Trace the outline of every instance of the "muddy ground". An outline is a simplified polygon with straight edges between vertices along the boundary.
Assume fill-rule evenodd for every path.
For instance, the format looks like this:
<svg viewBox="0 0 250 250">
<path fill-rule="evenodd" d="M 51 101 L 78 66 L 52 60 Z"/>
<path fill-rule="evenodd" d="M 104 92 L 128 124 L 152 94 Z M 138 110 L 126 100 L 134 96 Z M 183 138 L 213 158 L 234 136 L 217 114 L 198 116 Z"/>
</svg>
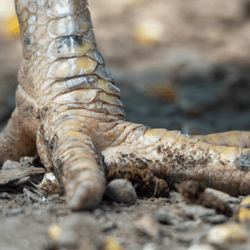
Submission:
<svg viewBox="0 0 250 250">
<path fill-rule="evenodd" d="M 249 96 L 250 84 L 250 2 L 245 0 L 233 0 L 207 1 L 201 0 L 141 1 L 89 0 L 98 45 L 106 61 L 107 67 L 113 72 L 117 86 L 122 90 L 122 97 L 128 120 L 145 124 L 152 127 L 162 127 L 170 129 L 177 129 L 189 134 L 202 134 L 232 130 L 250 130 L 250 100 Z M 0 249 L 98 249 L 119 249 L 116 243 L 126 249 L 142 249 L 146 250 L 163 249 L 202 249 L 206 250 L 219 249 L 250 249 L 250 233 L 247 229 L 236 240 L 230 239 L 216 245 L 208 233 L 218 224 L 234 223 L 242 196 L 226 200 L 227 204 L 232 208 L 233 214 L 229 215 L 218 214 L 216 210 L 194 205 L 187 205 L 179 192 L 171 191 L 169 198 L 149 198 L 139 197 L 134 205 L 119 204 L 105 200 L 94 212 L 72 213 L 68 208 L 64 197 L 53 196 L 48 197 L 32 192 L 27 186 L 13 187 L 0 187 Z M 3 129 L 15 105 L 14 95 L 17 83 L 17 73 L 21 60 L 21 47 L 20 38 L 13 38 L 0 34 L 0 128 Z M 138 36 L 138 29 L 149 20 L 154 20 L 155 29 L 159 29 L 159 34 L 148 43 Z"/>
</svg>

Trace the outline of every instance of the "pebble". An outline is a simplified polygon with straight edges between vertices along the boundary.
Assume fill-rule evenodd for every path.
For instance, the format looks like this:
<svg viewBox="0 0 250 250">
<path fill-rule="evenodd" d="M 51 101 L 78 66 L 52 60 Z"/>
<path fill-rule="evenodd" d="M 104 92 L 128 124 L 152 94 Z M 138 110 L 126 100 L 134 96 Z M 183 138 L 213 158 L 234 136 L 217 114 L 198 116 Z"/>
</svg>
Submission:
<svg viewBox="0 0 250 250">
<path fill-rule="evenodd" d="M 118 243 L 117 239 L 113 237 L 109 237 L 111 238 L 107 238 L 104 242 L 102 249 L 105 250 L 123 250 L 122 246 Z"/>
<path fill-rule="evenodd" d="M 241 199 L 236 197 L 232 197 L 226 193 L 225 193 L 221 191 L 210 188 L 206 188 L 204 192 L 205 193 L 210 193 L 217 197 L 218 198 L 224 201 L 225 202 L 230 203 L 237 204 L 241 202 Z"/>
<path fill-rule="evenodd" d="M 134 224 L 137 230 L 141 233 L 153 238 L 154 237 L 158 236 L 160 231 L 160 226 L 152 217 L 148 215 L 143 215 L 145 216 L 140 217 L 134 221 Z"/>
<path fill-rule="evenodd" d="M 243 206 L 250 206 L 250 196 L 245 196 L 247 197 L 244 197 L 240 205 Z"/>
<path fill-rule="evenodd" d="M 98 229 L 94 219 L 91 217 L 91 213 L 85 212 L 78 212 L 80 213 L 75 213 L 68 216 L 59 223 L 54 223 L 49 226 L 48 231 L 48 235 L 50 240 L 51 248 L 60 249 L 76 249 L 79 244 L 85 246 L 85 249 L 94 249 L 99 248 L 102 240 L 98 236 L 100 233 Z"/>
<path fill-rule="evenodd" d="M 137 26 L 134 32 L 135 37 L 137 40 L 139 42 L 143 44 L 158 42 L 161 40 L 164 30 L 164 25 L 161 23 L 153 19 L 145 19 Z"/>
<path fill-rule="evenodd" d="M 57 223 L 54 223 L 50 225 L 48 229 L 48 234 L 50 238 L 50 239 L 55 240 L 57 240 L 62 230 L 62 226 L 61 225 Z"/>
<path fill-rule="evenodd" d="M 231 204 L 239 204 L 240 203 L 242 199 L 241 198 L 233 197 L 230 196 L 230 197 L 225 198 L 224 201 Z"/>
<path fill-rule="evenodd" d="M 212 246 L 207 244 L 200 245 L 196 244 L 191 246 L 186 250 L 214 250 L 216 249 Z"/>
<path fill-rule="evenodd" d="M 18 215 L 23 213 L 26 211 L 23 209 L 15 209 L 11 211 L 10 214 L 11 215 Z"/>
<path fill-rule="evenodd" d="M 246 222 L 250 222 L 250 196 L 246 196 L 246 198 L 245 196 L 240 204 L 240 207 L 238 212 L 237 214 L 237 218 L 239 222 L 244 223 Z"/>
<path fill-rule="evenodd" d="M 228 217 L 222 214 L 220 214 L 216 215 L 207 217 L 204 218 L 205 221 L 212 224 L 220 224 L 225 223 L 228 219 Z"/>
<path fill-rule="evenodd" d="M 148 243 L 143 246 L 143 250 L 158 250 L 159 249 L 157 245 L 154 243 Z"/>
<path fill-rule="evenodd" d="M 111 200 L 120 203 L 125 203 L 132 204 L 136 202 L 137 196 L 136 192 L 133 186 L 129 181 L 122 179 L 118 179 L 111 181 L 107 186 L 105 192 L 105 196 L 106 196 Z"/>
<path fill-rule="evenodd" d="M 185 231 L 198 227 L 201 223 L 202 222 L 201 219 L 198 219 L 194 221 L 186 221 L 175 226 L 174 227 L 175 230 L 178 231 Z"/>
<path fill-rule="evenodd" d="M 94 217 L 98 219 L 99 218 L 104 214 L 104 211 L 101 209 L 98 208 L 94 210 L 93 213 L 93 215 L 96 216 Z"/>
<path fill-rule="evenodd" d="M 116 228 L 117 227 L 115 222 L 109 221 L 107 222 L 106 222 L 102 228 L 102 231 L 105 232 L 111 231 L 111 230 Z"/>
<path fill-rule="evenodd" d="M 191 205 L 187 206 L 183 206 L 182 209 L 186 216 L 193 219 L 202 218 L 210 216 L 213 216 L 217 214 L 215 209 L 211 209 L 196 205 Z"/>
<path fill-rule="evenodd" d="M 189 233 L 185 233 L 187 232 L 180 234 L 178 234 L 174 235 L 174 237 L 178 242 L 183 243 L 190 243 L 194 241 L 200 241 L 203 236 L 204 238 L 205 233 L 200 231 L 201 232 Z"/>
<path fill-rule="evenodd" d="M 162 209 L 158 211 L 154 214 L 156 218 L 161 224 L 168 225 L 176 225 L 184 221 L 181 217 L 175 215 L 174 216 L 172 211 L 168 209 Z"/>
<path fill-rule="evenodd" d="M 237 215 L 238 221 L 242 223 L 249 222 L 250 222 L 250 209 L 246 207 L 240 207 L 240 208 Z"/>
<path fill-rule="evenodd" d="M 204 192 L 206 193 L 210 193 L 217 197 L 218 198 L 223 200 L 229 197 L 230 197 L 230 195 L 221 191 L 211 188 L 206 188 Z"/>
<path fill-rule="evenodd" d="M 207 235 L 207 241 L 212 244 L 222 246 L 226 246 L 232 244 L 242 243 L 246 241 L 249 236 L 248 232 L 244 229 L 244 227 L 239 224 L 233 223 L 235 224 L 230 224 L 217 226 L 211 229 Z"/>
<path fill-rule="evenodd" d="M 8 200 L 12 198 L 12 196 L 6 192 L 2 192 L 4 193 L 0 193 L 0 199 L 8 199 Z"/>
</svg>

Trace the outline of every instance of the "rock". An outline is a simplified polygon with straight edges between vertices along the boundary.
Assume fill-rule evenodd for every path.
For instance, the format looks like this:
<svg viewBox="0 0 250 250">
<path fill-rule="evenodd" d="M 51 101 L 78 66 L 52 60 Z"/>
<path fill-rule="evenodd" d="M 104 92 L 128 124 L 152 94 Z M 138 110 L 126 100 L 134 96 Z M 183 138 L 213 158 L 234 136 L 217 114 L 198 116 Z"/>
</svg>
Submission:
<svg viewBox="0 0 250 250">
<path fill-rule="evenodd" d="M 233 197 L 231 197 L 231 196 L 226 198 L 225 197 L 224 202 L 234 204 L 239 204 L 240 203 L 242 199 L 241 198 Z"/>
<path fill-rule="evenodd" d="M 142 249 L 145 250 L 157 250 L 160 248 L 154 243 L 148 243 L 144 245 Z"/>
<path fill-rule="evenodd" d="M 110 238 L 107 238 L 104 242 L 102 249 L 105 250 L 123 250 L 122 246 L 118 243 L 117 239 L 113 237 L 108 237 Z M 80 248 L 83 249 L 85 248 Z"/>
<path fill-rule="evenodd" d="M 215 190 L 210 189 L 209 191 L 205 192 L 204 189 L 198 181 L 188 180 L 187 181 L 183 181 L 179 186 L 179 190 L 182 195 L 183 195 L 187 202 L 187 203 L 191 203 L 204 206 L 207 208 L 213 208 L 219 213 L 230 215 L 232 214 L 232 210 L 229 206 L 222 198 L 230 196 L 226 194 Z"/>
<path fill-rule="evenodd" d="M 199 219 L 195 220 L 197 221 L 186 221 L 175 226 L 174 227 L 175 230 L 178 231 L 186 231 L 190 230 L 194 228 L 196 228 L 200 225 L 202 221 Z"/>
<path fill-rule="evenodd" d="M 0 199 L 5 199 L 9 200 L 13 197 L 11 195 L 6 192 L 2 192 L 4 193 L 0 193 Z"/>
<path fill-rule="evenodd" d="M 134 221 L 134 224 L 137 230 L 141 233 L 153 238 L 153 237 L 157 237 L 159 234 L 160 229 L 160 225 L 150 216 L 149 215 L 145 215 L 139 218 Z"/>
<path fill-rule="evenodd" d="M 194 245 L 190 246 L 187 250 L 215 250 L 215 248 L 213 246 L 206 244 L 202 245 Z"/>
<path fill-rule="evenodd" d="M 115 222 L 109 221 L 105 223 L 102 228 L 102 231 L 105 232 L 111 231 L 111 230 L 116 228 L 117 227 Z"/>
<path fill-rule="evenodd" d="M 241 207 L 240 208 L 238 212 L 237 217 L 237 218 L 239 222 L 243 223 L 248 222 L 249 224 L 250 220 L 250 209 L 247 207 L 243 207 L 245 206 Z"/>
<path fill-rule="evenodd" d="M 50 225 L 48 229 L 48 233 L 50 241 L 49 242 L 49 246 L 53 249 L 77 249 L 81 245 L 87 247 L 84 249 L 98 249 L 101 245 L 103 241 L 101 236 L 99 236 L 100 232 L 95 223 L 95 220 L 93 219 L 91 214 L 86 212 L 76 213 L 72 214 L 67 217 L 60 223 L 54 223 Z"/>
<path fill-rule="evenodd" d="M 210 188 L 206 188 L 204 192 L 206 194 L 208 193 L 213 194 L 213 195 L 227 203 L 232 203 L 237 204 L 241 202 L 241 199 L 236 197 L 232 197 L 229 195 L 221 191 Z"/>
<path fill-rule="evenodd" d="M 250 196 L 246 196 L 246 198 L 245 196 L 240 204 L 240 207 L 238 212 L 237 214 L 237 218 L 239 222 L 243 223 L 248 222 L 249 224 L 250 220 Z"/>
<path fill-rule="evenodd" d="M 188 243 L 186 244 L 197 241 L 202 241 L 200 240 L 204 237 L 205 233 L 206 232 L 199 231 L 198 232 L 194 232 L 190 233 L 191 232 L 180 233 L 173 236 L 178 242 L 183 243 Z"/>
<path fill-rule="evenodd" d="M 184 221 L 182 218 L 173 214 L 173 213 L 174 212 L 169 209 L 161 209 L 154 213 L 154 214 L 156 218 L 161 224 L 168 225 L 176 225 Z"/>
<path fill-rule="evenodd" d="M 218 198 L 222 199 L 223 200 L 230 197 L 230 195 L 221 191 L 211 188 L 206 188 L 204 192 L 206 193 L 210 193 L 217 197 Z"/>
<path fill-rule="evenodd" d="M 235 224 L 230 224 L 217 226 L 211 229 L 211 230 L 207 235 L 207 241 L 212 244 L 222 246 L 227 246 L 233 244 L 242 243 L 246 241 L 249 237 L 249 235 L 242 225 L 241 225 L 234 223 Z"/>
<path fill-rule="evenodd" d="M 228 204 L 221 199 L 217 197 L 210 193 L 202 193 L 199 198 L 196 204 L 198 205 L 202 205 L 206 207 L 207 208 L 211 208 L 215 209 L 218 213 L 228 215 L 226 216 L 230 216 L 232 213 L 232 211 Z"/>
<path fill-rule="evenodd" d="M 193 219 L 202 218 L 210 216 L 213 216 L 217 214 L 215 209 L 211 209 L 196 205 L 190 205 L 188 206 L 183 206 L 182 209 L 185 215 L 190 218 Z"/>
<path fill-rule="evenodd" d="M 159 42 L 162 38 L 164 32 L 165 26 L 161 23 L 156 20 L 152 19 L 145 19 L 137 26 L 134 32 L 135 37 L 138 41 L 139 42 L 143 44 L 154 43 Z"/>
<path fill-rule="evenodd" d="M 17 209 L 15 209 L 10 212 L 10 216 L 11 215 L 15 216 L 21 214 L 25 212 L 25 209 L 19 208 Z"/>
<path fill-rule="evenodd" d="M 228 219 L 229 218 L 222 214 L 218 214 L 220 215 L 216 215 L 207 217 L 206 216 L 204 220 L 209 223 L 214 224 L 221 224 L 227 221 Z"/>
<path fill-rule="evenodd" d="M 250 196 L 245 196 L 247 197 L 244 197 L 240 205 L 243 206 L 250 206 Z"/>
<path fill-rule="evenodd" d="M 136 199 L 137 199 L 137 195 L 133 186 L 129 181 L 122 179 L 118 179 L 111 181 L 107 186 L 105 192 L 105 196 L 109 198 L 110 200 L 115 201 L 119 203 L 135 203 Z"/>
</svg>

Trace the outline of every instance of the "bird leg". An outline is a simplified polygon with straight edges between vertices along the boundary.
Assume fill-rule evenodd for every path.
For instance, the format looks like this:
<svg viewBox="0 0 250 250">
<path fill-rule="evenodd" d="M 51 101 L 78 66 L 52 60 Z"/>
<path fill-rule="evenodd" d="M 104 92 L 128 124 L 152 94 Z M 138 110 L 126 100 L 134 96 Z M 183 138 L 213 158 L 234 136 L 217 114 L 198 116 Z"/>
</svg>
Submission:
<svg viewBox="0 0 250 250">
<path fill-rule="evenodd" d="M 33 154 L 36 148 L 45 167 L 49 170 L 53 171 L 65 189 L 69 205 L 73 210 L 87 209 L 96 207 L 102 199 L 106 183 L 106 176 L 110 180 L 117 178 L 126 178 L 138 185 L 138 190 L 148 195 L 167 196 L 168 183 L 188 179 L 196 179 L 205 185 L 219 189 L 234 195 L 250 193 L 249 150 L 236 147 L 217 146 L 183 134 L 178 131 L 169 131 L 165 129 L 151 129 L 143 125 L 125 121 L 124 107 L 120 100 L 120 91 L 114 84 L 114 80 L 110 71 L 106 69 L 103 58 L 97 47 L 93 31 L 87 0 L 15 0 L 16 10 L 20 24 L 23 48 L 23 60 L 19 73 L 19 84 L 16 95 L 16 109 L 7 127 L 0 137 L 0 160 L 13 159 L 18 160 L 21 156 Z"/>
</svg>

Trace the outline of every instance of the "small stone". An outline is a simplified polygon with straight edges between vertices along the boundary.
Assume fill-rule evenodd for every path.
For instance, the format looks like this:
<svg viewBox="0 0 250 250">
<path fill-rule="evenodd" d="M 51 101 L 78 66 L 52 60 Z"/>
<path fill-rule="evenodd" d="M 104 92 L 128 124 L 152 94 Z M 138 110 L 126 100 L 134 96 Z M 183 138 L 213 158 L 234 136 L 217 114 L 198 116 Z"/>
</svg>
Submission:
<svg viewBox="0 0 250 250">
<path fill-rule="evenodd" d="M 175 226 L 174 229 L 177 231 L 187 231 L 194 228 L 198 227 L 201 223 L 201 220 L 199 219 L 195 221 L 186 221 Z"/>
<path fill-rule="evenodd" d="M 204 192 L 204 193 L 208 193 L 212 194 L 218 198 L 223 200 L 230 197 L 231 196 L 221 191 L 214 189 L 210 188 L 206 188 Z"/>
<path fill-rule="evenodd" d="M 240 204 L 240 207 L 237 214 L 238 221 L 242 223 L 249 222 L 250 222 L 250 196 L 246 196 L 246 198 L 245 196 Z"/>
<path fill-rule="evenodd" d="M 102 241 L 101 236 L 99 238 L 100 232 L 96 225 L 95 221 L 90 213 L 86 212 L 76 213 L 70 215 L 65 218 L 59 223 L 55 223 L 49 226 L 48 233 L 50 240 L 51 248 L 60 249 L 76 249 L 80 245 L 87 245 L 95 247 L 94 249 L 99 248 Z"/>
<path fill-rule="evenodd" d="M 59 236 L 60 232 L 61 234 L 62 229 L 61 225 L 57 223 L 54 223 L 50 225 L 48 229 L 48 234 L 51 240 L 57 240 Z"/>
<path fill-rule="evenodd" d="M 11 195 L 6 192 L 2 192 L 4 193 L 0 193 L 0 199 L 11 199 L 12 198 Z"/>
<path fill-rule="evenodd" d="M 187 249 L 190 250 L 215 250 L 215 248 L 210 245 L 206 244 L 200 245 L 196 244 L 191 246 Z"/>
<path fill-rule="evenodd" d="M 211 208 L 216 210 L 219 214 L 224 214 L 228 216 L 230 216 L 232 213 L 232 211 L 229 205 L 221 199 L 217 197 L 211 193 L 202 193 L 199 198 L 196 204 L 198 205 L 202 205 L 207 208 Z"/>
<path fill-rule="evenodd" d="M 210 188 L 206 188 L 204 192 L 205 194 L 210 193 L 208 194 L 213 194 L 213 195 L 227 203 L 232 203 L 237 204 L 241 202 L 241 199 L 236 197 L 232 197 L 226 193 L 225 193 L 221 191 Z"/>
<path fill-rule="evenodd" d="M 205 218 L 204 220 L 209 223 L 214 224 L 221 224 L 227 221 L 228 219 L 228 217 L 224 216 L 226 215 L 220 214 L 218 215 L 210 216 Z"/>
<path fill-rule="evenodd" d="M 246 207 L 240 207 L 240 208 L 237 215 L 238 221 L 242 223 L 249 222 L 250 222 L 250 209 Z"/>
<path fill-rule="evenodd" d="M 207 240 L 209 243 L 221 246 L 226 245 L 235 244 L 245 242 L 248 238 L 249 236 L 247 232 L 241 225 L 237 224 L 226 224 L 228 225 L 223 225 L 217 226 L 211 229 L 207 236 Z"/>
<path fill-rule="evenodd" d="M 159 249 L 157 245 L 154 243 L 148 243 L 143 246 L 143 250 L 155 250 Z"/>
<path fill-rule="evenodd" d="M 145 215 L 135 220 L 134 224 L 137 229 L 139 232 L 144 234 L 150 237 L 155 237 L 159 235 L 160 226 L 152 217 L 148 215 Z"/>
<path fill-rule="evenodd" d="M 137 196 L 136 192 L 133 186 L 129 181 L 122 179 L 118 179 L 111 181 L 107 186 L 105 192 L 105 196 L 107 196 L 110 200 L 115 201 L 119 203 L 135 203 Z"/>
<path fill-rule="evenodd" d="M 188 206 L 183 206 L 183 208 L 182 209 L 186 216 L 193 219 L 202 218 L 210 216 L 213 216 L 217 214 L 215 209 L 211 209 L 196 205 L 190 205 Z"/>
<path fill-rule="evenodd" d="M 178 234 L 173 237 L 179 242 L 182 243 L 190 243 L 198 240 L 199 241 L 204 236 L 204 232 L 198 232 L 192 233 L 186 232 L 184 233 Z"/>
<path fill-rule="evenodd" d="M 239 204 L 240 203 L 242 199 L 241 198 L 233 197 L 228 197 L 224 199 L 224 202 L 234 204 Z"/>
<path fill-rule="evenodd" d="M 85 238 L 81 240 L 80 240 L 78 245 L 79 245 L 78 249 L 84 249 L 91 250 L 95 250 L 97 249 L 93 243 L 89 241 L 91 240 Z M 118 250 L 117 248 L 116 250 Z"/>
<path fill-rule="evenodd" d="M 161 224 L 168 225 L 176 225 L 184 221 L 183 220 L 181 217 L 172 214 L 171 210 L 168 209 L 162 209 L 158 211 L 154 214 L 156 218 Z"/>
<path fill-rule="evenodd" d="M 112 237 L 108 238 L 104 241 L 104 243 L 102 249 L 105 250 L 123 250 L 122 246 L 117 242 L 116 238 Z"/>
<path fill-rule="evenodd" d="M 250 206 L 250 196 L 245 196 L 247 197 L 244 197 L 240 205 L 243 206 L 243 205 L 246 206 Z"/>
<path fill-rule="evenodd" d="M 23 213 L 26 211 L 23 209 L 16 209 L 12 210 L 10 214 L 13 215 L 18 215 Z"/>
<path fill-rule="evenodd" d="M 94 214 L 95 218 L 100 218 L 104 213 L 105 212 L 101 209 L 98 208 L 93 211 L 93 216 Z"/>
<path fill-rule="evenodd" d="M 211 208 L 215 209 L 218 213 L 229 215 L 231 215 L 232 211 L 228 204 L 222 199 L 230 196 L 224 193 L 213 189 L 209 189 L 205 192 L 204 189 L 198 181 L 188 180 L 182 182 L 179 186 L 179 190 L 186 200 L 187 204 L 192 204 L 201 205 L 207 208 Z"/>
<path fill-rule="evenodd" d="M 115 222 L 109 221 L 107 223 L 106 222 L 102 228 L 102 231 L 105 232 L 111 231 L 111 230 L 116 228 L 116 226 Z"/>
<path fill-rule="evenodd" d="M 153 19 L 145 19 L 137 26 L 134 32 L 135 38 L 141 43 L 145 44 L 159 42 L 161 39 L 164 31 L 164 27 L 163 24 Z"/>
</svg>

